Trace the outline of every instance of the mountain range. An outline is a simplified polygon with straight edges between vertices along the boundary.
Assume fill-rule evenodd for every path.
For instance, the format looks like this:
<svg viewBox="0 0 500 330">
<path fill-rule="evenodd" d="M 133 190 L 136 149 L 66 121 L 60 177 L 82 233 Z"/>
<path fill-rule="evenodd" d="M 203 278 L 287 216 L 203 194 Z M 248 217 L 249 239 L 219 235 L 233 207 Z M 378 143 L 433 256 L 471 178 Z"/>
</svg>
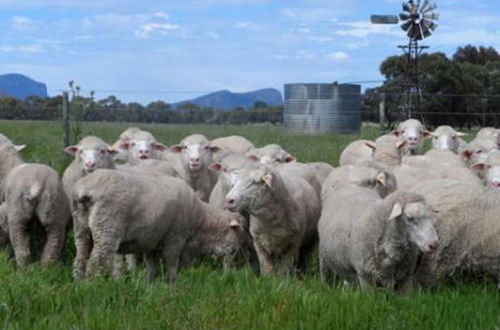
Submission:
<svg viewBox="0 0 500 330">
<path fill-rule="evenodd" d="M 21 99 L 25 99 L 30 96 L 36 96 L 42 98 L 48 98 L 47 90 L 47 86 L 43 83 L 38 82 L 26 76 L 19 74 L 13 74 L 8 74 L 0 75 L 0 96 L 8 96 L 17 98 Z"/>
</svg>

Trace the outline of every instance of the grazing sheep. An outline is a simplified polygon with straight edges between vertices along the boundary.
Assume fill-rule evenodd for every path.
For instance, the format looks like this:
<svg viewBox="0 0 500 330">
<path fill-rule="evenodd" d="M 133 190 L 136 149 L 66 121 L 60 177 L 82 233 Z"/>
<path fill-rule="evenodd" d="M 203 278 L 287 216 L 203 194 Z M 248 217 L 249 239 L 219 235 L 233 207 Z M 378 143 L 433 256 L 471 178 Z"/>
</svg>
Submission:
<svg viewBox="0 0 500 330">
<path fill-rule="evenodd" d="M 472 165 L 473 169 L 481 173 L 481 177 L 483 177 L 485 185 L 490 188 L 497 190 L 500 189 L 500 151 L 496 150 L 489 153 L 484 161 L 481 161 Z"/>
<path fill-rule="evenodd" d="M 417 194 L 399 191 L 394 192 L 382 200 L 375 191 L 363 187 L 352 186 L 343 188 L 328 196 L 328 203 L 325 203 L 318 226 L 318 230 L 320 238 L 319 253 L 320 261 L 320 274 L 323 281 L 328 281 L 332 273 L 337 275 L 353 284 L 358 281 L 363 290 L 376 286 L 383 286 L 397 290 L 404 289 L 411 279 L 418 258 L 418 249 L 425 253 L 429 253 L 435 250 L 438 245 L 436 232 L 432 224 L 432 214 L 423 197 Z"/>
<path fill-rule="evenodd" d="M 397 129 L 392 132 L 392 134 L 400 138 L 401 141 L 406 141 L 404 152 L 405 155 L 417 155 L 421 153 L 424 140 L 431 137 L 431 133 L 424 128 L 422 123 L 418 120 L 414 119 L 409 119 L 399 124 Z"/>
<path fill-rule="evenodd" d="M 260 164 L 256 164 L 241 169 L 238 173 L 234 185 L 226 197 L 226 208 L 235 211 L 249 213 L 250 232 L 263 274 L 288 273 L 293 270 L 295 262 L 299 260 L 299 265 L 306 269 L 313 249 L 317 240 L 317 234 L 316 227 L 320 212 L 320 201 L 311 185 L 300 177 L 282 175 L 277 171 Z"/>
<path fill-rule="evenodd" d="M 254 147 L 253 143 L 247 139 L 241 136 L 235 135 L 232 136 L 222 137 L 214 139 L 210 142 L 210 145 L 218 147 L 220 150 L 214 154 L 214 161 L 221 161 L 225 157 L 231 154 L 243 155 Z"/>
<path fill-rule="evenodd" d="M 389 171 L 382 169 L 377 169 L 369 167 L 356 165 L 352 166 L 343 166 L 335 169 L 323 183 L 321 195 L 322 201 L 325 202 L 331 193 L 342 188 L 343 187 L 352 185 L 372 189 L 376 191 L 381 198 L 384 198 L 397 189 L 397 184 L 394 175 Z"/>
<path fill-rule="evenodd" d="M 260 162 L 260 163 L 269 165 L 276 163 L 286 163 L 291 162 L 296 160 L 296 158 L 286 151 L 280 145 L 276 144 L 269 144 L 261 148 L 255 148 L 247 152 L 246 155 L 251 160 Z"/>
<path fill-rule="evenodd" d="M 78 181 L 73 189 L 72 198 L 74 210 L 76 255 L 73 274 L 76 279 L 83 278 L 86 270 L 86 275 L 91 276 L 96 273 L 102 274 L 111 263 L 112 256 L 116 253 L 124 254 L 137 253 L 144 253 L 149 280 L 153 280 L 156 275 L 158 256 L 161 255 L 166 263 L 169 282 L 175 282 L 180 259 L 188 242 L 202 226 L 203 210 L 200 200 L 190 187 L 183 180 L 163 175 L 158 177 L 104 169 L 100 169 Z"/>
<path fill-rule="evenodd" d="M 103 141 L 99 138 L 94 136 L 87 136 L 80 141 L 76 146 L 69 146 L 64 149 L 66 153 L 67 153 L 75 157 L 64 173 L 62 180 L 64 188 L 68 195 L 70 195 L 71 190 L 76 182 L 85 175 L 92 172 L 97 169 L 102 168 L 114 169 L 115 167 L 113 160 L 113 157 L 116 152 L 112 149 Z"/>
<path fill-rule="evenodd" d="M 449 150 L 457 154 L 464 148 L 467 142 L 460 138 L 468 135 L 465 133 L 459 132 L 455 130 L 450 126 L 446 125 L 438 126 L 435 131 L 431 133 L 432 137 L 432 148 L 436 150 Z"/>
<path fill-rule="evenodd" d="M 155 138 L 150 132 L 141 130 L 137 131 L 133 130 L 130 134 L 128 140 L 122 141 L 120 145 L 120 148 L 127 151 L 127 158 L 130 165 L 135 165 L 142 160 L 149 159 L 162 159 L 162 153 L 168 149 L 164 144 L 158 142 Z"/>
<path fill-rule="evenodd" d="M 209 169 L 209 165 L 213 163 L 213 154 L 221 149 L 216 146 L 212 146 L 205 136 L 200 134 L 194 134 L 183 139 L 180 143 L 169 148 L 171 152 L 168 156 L 167 160 L 171 162 L 181 178 L 199 194 L 203 201 L 208 201 L 211 192 L 217 181 L 217 175 Z"/>
<path fill-rule="evenodd" d="M 56 171 L 46 165 L 38 164 L 22 164 L 11 170 L 7 176 L 4 187 L 5 203 L 10 242 L 14 251 L 18 267 L 24 267 L 31 262 L 31 253 L 30 240 L 33 236 L 28 229 L 41 225 L 44 230 L 46 240 L 41 259 L 43 265 L 50 265 L 59 259 L 65 239 L 65 235 L 70 216 L 69 203 L 58 175 Z"/>
<path fill-rule="evenodd" d="M 466 274 L 474 278 L 479 279 L 485 276 L 493 276 L 500 284 L 500 223 L 497 218 L 500 213 L 500 196 L 496 191 L 492 191 L 480 186 L 471 185 L 458 181 L 437 180 L 424 182 L 416 186 L 411 190 L 423 195 L 434 213 L 434 225 L 440 240 L 439 247 L 434 254 L 424 256 L 418 266 L 415 277 L 418 283 L 427 287 L 433 287 L 443 281 L 451 280 L 462 274 Z"/>
<path fill-rule="evenodd" d="M 371 160 L 373 150 L 374 149 L 368 146 L 375 142 L 368 140 L 357 140 L 350 143 L 342 152 L 340 156 L 339 162 L 339 166 L 356 165 L 364 165 L 368 164 Z"/>
</svg>

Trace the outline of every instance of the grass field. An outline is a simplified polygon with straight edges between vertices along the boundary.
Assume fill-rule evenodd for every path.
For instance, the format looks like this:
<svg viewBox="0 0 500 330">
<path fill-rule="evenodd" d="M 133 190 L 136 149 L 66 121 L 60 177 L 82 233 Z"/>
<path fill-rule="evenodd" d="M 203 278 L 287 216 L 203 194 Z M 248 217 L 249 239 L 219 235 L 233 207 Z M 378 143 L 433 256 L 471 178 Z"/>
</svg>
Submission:
<svg viewBox="0 0 500 330">
<path fill-rule="evenodd" d="M 24 270 L 17 270 L 0 252 L 0 328 L 13 329 L 496 329 L 500 327 L 500 297 L 495 285 L 489 282 L 471 283 L 459 283 L 453 286 L 443 286 L 433 291 L 415 289 L 406 296 L 399 296 L 384 289 L 363 295 L 358 289 L 345 289 L 340 286 L 328 287 L 320 282 L 315 274 L 302 278 L 257 278 L 247 269 L 224 272 L 211 262 L 180 271 L 178 284 L 173 288 L 160 281 L 147 285 L 143 271 L 139 271 L 120 280 L 98 279 L 81 283 L 74 282 L 71 277 L 72 242 L 70 240 L 62 265 L 44 270 L 37 263 Z M 282 145 L 301 161 L 326 161 L 336 166 L 341 149 L 359 136 L 290 136 L 280 128 L 264 126 L 152 125 L 139 125 L 151 131 L 161 142 L 172 145 L 188 134 L 200 132 L 211 138 L 224 135 L 239 134 L 245 136 L 258 145 L 274 142 Z M 49 122 L 22 122 L 0 121 L 0 132 L 10 137 L 16 143 L 29 145 L 21 154 L 26 161 L 47 163 L 61 172 L 70 160 L 62 152 L 60 124 Z M 97 123 L 84 125 L 83 134 L 95 134 L 112 143 L 127 124 L 113 124 Z M 374 128 L 366 128 L 361 132 L 364 138 L 374 138 L 379 132 Z"/>
</svg>

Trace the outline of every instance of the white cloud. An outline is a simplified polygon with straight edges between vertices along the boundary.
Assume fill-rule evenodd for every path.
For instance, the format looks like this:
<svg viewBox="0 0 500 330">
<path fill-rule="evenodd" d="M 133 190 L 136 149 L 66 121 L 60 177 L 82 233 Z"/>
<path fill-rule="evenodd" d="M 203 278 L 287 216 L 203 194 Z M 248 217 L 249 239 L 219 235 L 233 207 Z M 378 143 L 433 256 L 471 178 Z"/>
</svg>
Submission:
<svg viewBox="0 0 500 330">
<path fill-rule="evenodd" d="M 207 33 L 207 36 L 215 40 L 219 40 L 221 37 L 218 33 L 214 31 L 211 31 Z"/>
<path fill-rule="evenodd" d="M 35 22 L 29 18 L 28 17 L 20 16 L 13 16 L 11 19 L 11 23 L 13 28 L 19 30 L 30 30 L 34 28 L 35 26 Z"/>
<path fill-rule="evenodd" d="M 166 20 L 170 19 L 169 18 L 169 15 L 164 12 L 160 11 L 156 12 L 155 13 L 154 11 L 153 16 L 159 18 Z"/>
<path fill-rule="evenodd" d="M 332 53 L 331 53 L 326 56 L 327 58 L 328 59 L 337 62 L 344 62 L 348 60 L 349 60 L 349 56 L 347 53 L 340 51 Z"/>
<path fill-rule="evenodd" d="M 328 36 L 309 36 L 308 39 L 312 41 L 317 42 L 322 44 L 330 42 L 334 39 L 333 38 Z"/>
<path fill-rule="evenodd" d="M 9 46 L 4 46 L 0 47 L 0 52 L 7 53 L 13 53 L 30 54 L 35 54 L 44 52 L 45 50 L 42 44 L 38 43 L 34 43 L 36 44 L 27 45 Z"/>
<path fill-rule="evenodd" d="M 337 10 L 325 8 L 285 8 L 280 11 L 281 15 L 289 19 L 300 21 L 310 21 L 315 22 L 322 21 L 335 22 L 338 20 L 337 16 L 340 12 L 340 10 Z"/>
<path fill-rule="evenodd" d="M 155 33 L 163 35 L 167 34 L 171 31 L 180 29 L 178 28 L 180 27 L 176 24 L 164 23 L 148 23 L 143 25 L 139 28 L 140 29 L 135 31 L 136 35 L 140 37 L 147 38 L 152 34 Z"/>
<path fill-rule="evenodd" d="M 358 21 L 354 22 L 346 22 L 336 23 L 340 26 L 343 26 L 347 28 L 337 30 L 335 33 L 338 35 L 352 37 L 364 38 L 374 34 L 378 35 L 401 36 L 401 32 L 399 26 L 395 25 L 389 25 L 373 24 L 368 21 Z"/>
<path fill-rule="evenodd" d="M 234 23 L 234 27 L 238 29 L 244 29 L 250 26 L 250 23 L 246 22 L 239 22 L 235 24 Z"/>
</svg>

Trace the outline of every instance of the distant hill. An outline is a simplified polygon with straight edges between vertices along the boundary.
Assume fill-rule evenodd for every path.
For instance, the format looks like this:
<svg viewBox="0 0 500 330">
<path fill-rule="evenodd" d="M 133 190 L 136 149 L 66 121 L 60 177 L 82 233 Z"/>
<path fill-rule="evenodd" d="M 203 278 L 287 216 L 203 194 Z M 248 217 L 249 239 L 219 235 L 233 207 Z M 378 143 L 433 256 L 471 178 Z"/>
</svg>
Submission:
<svg viewBox="0 0 500 330">
<path fill-rule="evenodd" d="M 41 98 L 46 98 L 48 97 L 46 84 L 37 82 L 30 78 L 26 76 L 19 74 L 5 74 L 0 76 L 0 96 L 9 96 L 21 99 L 25 99 L 29 96 L 35 95 Z"/>
<path fill-rule="evenodd" d="M 224 90 L 212 93 L 190 100 L 179 102 L 174 104 L 175 107 L 188 103 L 192 103 L 202 107 L 211 107 L 215 109 L 226 110 L 230 110 L 237 107 L 250 108 L 254 106 L 255 102 L 260 101 L 265 103 L 270 106 L 282 105 L 283 99 L 281 93 L 276 89 L 269 88 L 245 93 L 234 93 L 227 90 Z"/>
</svg>

